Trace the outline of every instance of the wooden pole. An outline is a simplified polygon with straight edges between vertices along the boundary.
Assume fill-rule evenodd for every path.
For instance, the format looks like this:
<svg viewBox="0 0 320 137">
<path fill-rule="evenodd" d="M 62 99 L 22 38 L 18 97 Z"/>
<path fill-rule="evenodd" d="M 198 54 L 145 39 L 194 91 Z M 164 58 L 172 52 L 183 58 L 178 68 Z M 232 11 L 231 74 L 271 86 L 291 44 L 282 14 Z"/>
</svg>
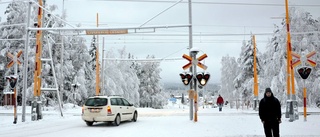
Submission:
<svg viewBox="0 0 320 137">
<path fill-rule="evenodd" d="M 98 36 L 97 34 L 97 39 L 95 44 L 96 46 L 96 95 L 100 95 L 100 70 L 99 55 L 99 41 Z M 97 12 L 96 17 L 97 27 L 99 26 L 98 21 L 99 17 Z"/>
</svg>

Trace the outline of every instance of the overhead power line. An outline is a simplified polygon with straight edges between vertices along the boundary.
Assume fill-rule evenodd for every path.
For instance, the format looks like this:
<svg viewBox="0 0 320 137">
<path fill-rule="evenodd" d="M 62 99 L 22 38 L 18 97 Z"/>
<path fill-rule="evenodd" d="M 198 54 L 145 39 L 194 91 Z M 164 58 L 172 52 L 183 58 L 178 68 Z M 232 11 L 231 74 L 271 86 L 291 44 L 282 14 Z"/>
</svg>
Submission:
<svg viewBox="0 0 320 137">
<path fill-rule="evenodd" d="M 235 2 L 231 3 L 227 2 L 214 2 L 198 1 L 194 1 L 191 3 L 196 4 L 204 4 L 221 5 L 229 5 L 252 6 L 285 6 L 284 4 L 272 3 L 241 3 Z M 141 2 L 158 3 L 174 3 L 177 1 L 165 0 L 87 0 L 90 1 L 106 1 L 127 2 Z M 290 8 L 290 6 L 299 7 L 320 7 L 320 5 L 318 4 L 311 4 L 313 5 L 305 4 L 297 4 L 295 5 L 289 5 Z M 184 1 L 180 3 L 189 3 L 186 1 Z"/>
<path fill-rule="evenodd" d="M 183 60 L 183 58 L 179 57 L 175 58 L 161 58 L 145 59 L 127 59 L 111 58 L 103 58 L 103 60 L 116 61 L 128 61 L 143 62 L 157 62 L 168 61 Z"/>
</svg>

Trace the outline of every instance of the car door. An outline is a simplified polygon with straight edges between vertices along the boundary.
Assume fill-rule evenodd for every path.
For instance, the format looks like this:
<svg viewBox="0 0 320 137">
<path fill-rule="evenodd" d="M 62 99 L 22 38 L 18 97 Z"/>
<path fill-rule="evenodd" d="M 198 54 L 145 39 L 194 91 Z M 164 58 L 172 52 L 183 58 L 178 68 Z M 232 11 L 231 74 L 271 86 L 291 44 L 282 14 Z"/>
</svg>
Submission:
<svg viewBox="0 0 320 137">
<path fill-rule="evenodd" d="M 135 110 L 134 106 L 129 103 L 126 99 L 122 98 L 124 105 L 125 114 L 127 118 L 127 120 L 131 120 L 133 117 L 134 112 Z"/>
<path fill-rule="evenodd" d="M 111 108 L 112 114 L 115 115 L 118 113 L 119 113 L 120 109 L 116 98 L 110 98 L 110 100 L 111 106 L 110 104 Z"/>
<path fill-rule="evenodd" d="M 126 120 L 127 120 L 126 110 L 122 99 L 120 98 L 116 98 L 118 106 L 118 111 L 119 109 L 118 113 L 119 112 L 121 116 L 121 121 Z"/>
</svg>

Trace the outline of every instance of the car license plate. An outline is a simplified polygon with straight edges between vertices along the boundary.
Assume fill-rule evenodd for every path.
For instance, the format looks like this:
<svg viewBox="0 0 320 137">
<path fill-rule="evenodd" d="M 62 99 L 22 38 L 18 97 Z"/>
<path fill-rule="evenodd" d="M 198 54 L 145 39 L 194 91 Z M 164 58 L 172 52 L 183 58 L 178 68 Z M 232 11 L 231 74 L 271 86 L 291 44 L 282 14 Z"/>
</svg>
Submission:
<svg viewBox="0 0 320 137">
<path fill-rule="evenodd" d="M 99 113 L 100 111 L 100 109 L 90 109 L 90 112 L 93 113 Z"/>
</svg>

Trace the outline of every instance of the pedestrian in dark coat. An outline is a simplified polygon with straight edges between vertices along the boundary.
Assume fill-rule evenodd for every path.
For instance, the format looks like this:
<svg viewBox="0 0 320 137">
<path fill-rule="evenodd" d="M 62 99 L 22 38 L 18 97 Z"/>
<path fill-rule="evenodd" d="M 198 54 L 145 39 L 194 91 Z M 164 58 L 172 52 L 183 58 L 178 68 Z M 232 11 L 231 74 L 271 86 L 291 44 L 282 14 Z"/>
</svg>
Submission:
<svg viewBox="0 0 320 137">
<path fill-rule="evenodd" d="M 270 88 L 266 88 L 264 96 L 263 100 L 262 98 L 259 104 L 259 115 L 264 127 L 264 130 L 266 137 L 278 137 L 280 136 L 279 131 L 279 125 L 281 122 L 281 106 L 279 100 L 275 97 L 274 96 Z"/>
</svg>

